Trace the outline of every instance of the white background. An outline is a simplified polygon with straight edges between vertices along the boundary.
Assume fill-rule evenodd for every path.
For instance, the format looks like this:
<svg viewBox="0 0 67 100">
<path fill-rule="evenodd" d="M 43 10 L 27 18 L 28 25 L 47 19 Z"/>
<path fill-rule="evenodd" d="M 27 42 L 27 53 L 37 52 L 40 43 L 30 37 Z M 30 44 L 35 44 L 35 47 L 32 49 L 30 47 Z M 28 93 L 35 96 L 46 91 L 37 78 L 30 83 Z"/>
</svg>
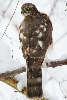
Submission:
<svg viewBox="0 0 67 100">
<path fill-rule="evenodd" d="M 40 12 L 47 13 L 45 14 L 49 15 L 52 22 L 53 28 L 53 34 L 52 32 L 53 40 L 53 47 L 49 53 L 49 49 L 47 53 L 48 54 L 46 54 L 49 60 L 63 59 L 67 57 L 67 11 L 64 10 L 67 9 L 66 4 L 67 1 L 65 0 L 20 0 L 20 1 L 15 14 L 7 30 L 5 35 L 3 36 L 4 31 L 13 13 L 16 6 L 18 0 L 0 0 L 0 73 L 7 72 L 5 71 L 10 71 L 21 67 L 25 65 L 26 67 L 26 62 L 24 58 L 20 47 L 21 47 L 21 45 L 19 39 L 19 30 L 17 30 L 17 26 L 18 28 L 20 24 L 24 17 L 21 14 L 21 8 L 22 4 L 27 3 L 25 2 L 30 2 L 35 4 Z M 43 96 L 49 100 L 67 100 L 67 65 L 63 66 L 59 66 L 55 68 L 42 68 L 43 80 L 42 85 L 43 83 Z M 2 82 L 0 82 L 0 100 L 28 100 L 28 98 L 22 94 L 18 92 L 14 92 L 15 90 L 11 87 Z M 21 80 L 18 82 L 18 86 L 19 90 L 22 89 L 23 86 L 26 86 L 26 73 L 21 74 L 23 75 L 16 76 L 17 80 Z M 45 67 L 45 63 L 43 63 L 43 67 Z M 4 11 L 6 11 L 5 15 L 4 12 Z"/>
</svg>

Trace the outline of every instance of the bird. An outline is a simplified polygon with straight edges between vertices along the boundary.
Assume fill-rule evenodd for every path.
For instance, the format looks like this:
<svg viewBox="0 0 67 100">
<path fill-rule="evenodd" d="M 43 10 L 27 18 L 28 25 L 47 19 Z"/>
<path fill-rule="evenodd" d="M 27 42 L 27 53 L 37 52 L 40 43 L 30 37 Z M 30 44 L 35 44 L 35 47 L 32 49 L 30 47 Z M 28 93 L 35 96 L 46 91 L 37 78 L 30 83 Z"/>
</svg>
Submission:
<svg viewBox="0 0 67 100">
<path fill-rule="evenodd" d="M 21 13 L 24 17 L 24 19 L 21 23 L 19 27 L 20 32 L 19 35 L 19 39 L 22 45 L 21 45 L 24 58 L 26 59 L 27 67 L 27 96 L 31 98 L 34 97 L 42 97 L 43 93 L 42 86 L 42 69 L 41 67 L 45 57 L 45 55 L 47 51 L 47 50 L 52 43 L 53 43 L 52 38 L 52 32 L 53 28 L 52 23 L 48 15 L 44 13 L 39 12 L 35 5 L 31 3 L 24 3 L 21 7 Z"/>
</svg>

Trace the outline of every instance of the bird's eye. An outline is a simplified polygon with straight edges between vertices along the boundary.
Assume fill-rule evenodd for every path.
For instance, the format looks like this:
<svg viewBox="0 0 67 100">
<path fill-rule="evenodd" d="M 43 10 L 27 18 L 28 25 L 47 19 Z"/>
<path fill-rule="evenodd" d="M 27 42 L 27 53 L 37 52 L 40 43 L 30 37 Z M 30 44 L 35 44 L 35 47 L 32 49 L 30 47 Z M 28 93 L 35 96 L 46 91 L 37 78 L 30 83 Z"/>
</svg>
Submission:
<svg viewBox="0 0 67 100">
<path fill-rule="evenodd" d="M 31 11 L 32 8 L 28 8 L 28 11 Z"/>
</svg>

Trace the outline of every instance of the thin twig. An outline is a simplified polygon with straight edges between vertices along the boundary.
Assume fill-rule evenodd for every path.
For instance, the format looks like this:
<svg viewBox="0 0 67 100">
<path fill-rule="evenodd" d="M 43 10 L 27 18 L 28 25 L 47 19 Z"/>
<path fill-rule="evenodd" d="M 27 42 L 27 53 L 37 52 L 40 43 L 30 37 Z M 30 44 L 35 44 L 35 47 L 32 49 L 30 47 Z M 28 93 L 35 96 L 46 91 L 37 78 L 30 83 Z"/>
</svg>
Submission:
<svg viewBox="0 0 67 100">
<path fill-rule="evenodd" d="M 21 73 L 26 72 L 26 68 L 24 67 L 11 71 L 3 73 L 0 74 L 0 78 L 5 78 L 12 77 L 16 75 Z"/>
<path fill-rule="evenodd" d="M 16 6 L 12 15 L 5 29 L 3 34 L 0 39 L 1 40 L 2 39 L 4 35 L 8 37 L 9 38 L 6 33 L 7 30 L 15 14 L 20 1 L 21 0 L 18 0 Z"/>
<path fill-rule="evenodd" d="M 53 5 L 49 14 L 49 16 L 52 16 L 57 4 L 58 0 L 54 0 L 54 1 Z"/>
<path fill-rule="evenodd" d="M 49 67 L 53 67 L 53 68 L 58 66 L 67 65 L 67 59 L 63 60 L 59 61 L 61 60 L 57 61 L 46 62 L 46 65 Z"/>
</svg>

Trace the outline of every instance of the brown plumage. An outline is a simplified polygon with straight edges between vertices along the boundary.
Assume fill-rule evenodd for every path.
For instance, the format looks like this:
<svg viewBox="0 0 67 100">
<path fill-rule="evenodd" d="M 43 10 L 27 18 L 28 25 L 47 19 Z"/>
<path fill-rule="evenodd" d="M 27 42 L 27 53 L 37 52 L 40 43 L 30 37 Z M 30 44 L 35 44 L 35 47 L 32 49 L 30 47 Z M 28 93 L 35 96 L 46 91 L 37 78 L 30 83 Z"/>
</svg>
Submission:
<svg viewBox="0 0 67 100">
<path fill-rule="evenodd" d="M 36 5 L 34 5 L 31 3 L 27 3 L 23 5 L 22 4 L 21 10 L 22 8 L 21 12 L 24 16 L 24 19 L 20 26 L 20 33 L 19 38 L 22 43 L 22 49 L 25 60 L 26 58 L 27 66 L 27 95 L 30 97 L 41 97 L 42 95 L 42 73 L 41 66 L 43 62 L 46 52 L 48 48 L 52 43 L 52 24 L 48 16 L 45 14 L 40 13 L 35 6 Z"/>
</svg>

